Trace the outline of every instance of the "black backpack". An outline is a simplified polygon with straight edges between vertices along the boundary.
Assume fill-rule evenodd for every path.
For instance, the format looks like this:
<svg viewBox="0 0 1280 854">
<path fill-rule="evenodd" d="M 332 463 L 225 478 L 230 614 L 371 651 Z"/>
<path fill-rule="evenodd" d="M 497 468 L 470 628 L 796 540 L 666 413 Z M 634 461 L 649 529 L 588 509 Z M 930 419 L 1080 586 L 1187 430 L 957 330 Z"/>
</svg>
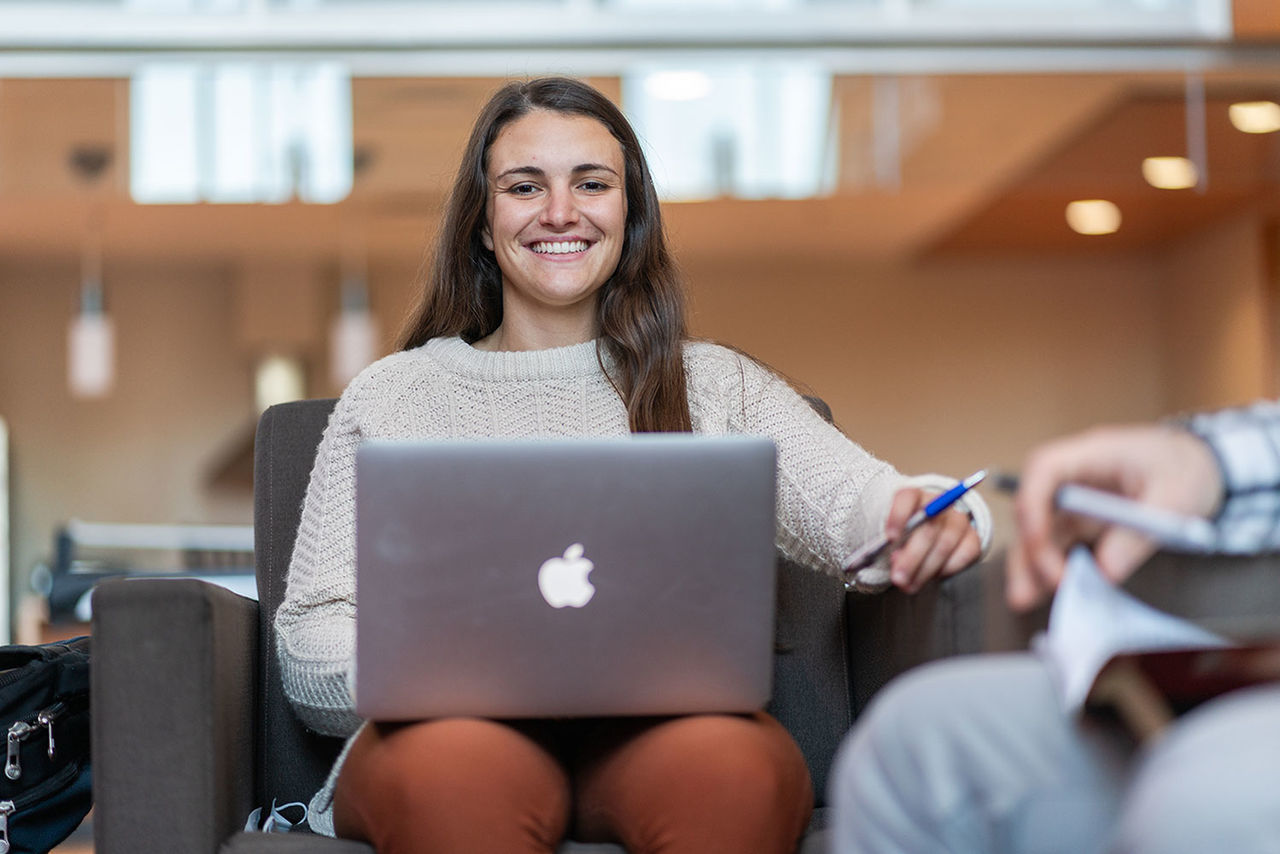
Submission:
<svg viewBox="0 0 1280 854">
<path fill-rule="evenodd" d="M 4 767 L 0 777 L 0 854 L 44 854 L 68 837 L 79 825 L 92 807 L 89 682 L 90 678 L 89 636 L 34 646 L 18 645 L 0 646 L 0 725 L 6 732 Z"/>
</svg>

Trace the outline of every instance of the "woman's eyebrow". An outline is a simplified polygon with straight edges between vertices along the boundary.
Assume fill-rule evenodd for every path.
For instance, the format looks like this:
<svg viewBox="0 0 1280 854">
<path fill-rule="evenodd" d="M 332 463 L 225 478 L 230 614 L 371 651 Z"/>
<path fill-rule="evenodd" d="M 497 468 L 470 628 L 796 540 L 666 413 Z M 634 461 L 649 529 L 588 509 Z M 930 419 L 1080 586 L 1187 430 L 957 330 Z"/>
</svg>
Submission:
<svg viewBox="0 0 1280 854">
<path fill-rule="evenodd" d="M 518 175 L 526 175 L 531 177 L 540 178 L 545 177 L 545 172 L 540 168 L 532 166 L 521 166 L 509 169 L 495 176 L 494 180 L 499 181 L 505 178 Z"/>
<path fill-rule="evenodd" d="M 514 176 L 525 176 L 542 179 L 546 177 L 546 171 L 537 166 L 521 166 L 508 169 L 494 177 L 494 181 L 499 181 Z M 600 171 L 608 172 L 616 176 L 619 174 L 615 169 L 605 164 L 593 163 L 584 163 L 576 166 L 570 171 L 574 174 L 579 174 Z"/>
<path fill-rule="evenodd" d="M 576 166 L 571 172 L 578 174 L 587 172 L 602 171 L 608 172 L 616 176 L 618 172 L 608 165 L 595 163 L 587 163 Z"/>
</svg>

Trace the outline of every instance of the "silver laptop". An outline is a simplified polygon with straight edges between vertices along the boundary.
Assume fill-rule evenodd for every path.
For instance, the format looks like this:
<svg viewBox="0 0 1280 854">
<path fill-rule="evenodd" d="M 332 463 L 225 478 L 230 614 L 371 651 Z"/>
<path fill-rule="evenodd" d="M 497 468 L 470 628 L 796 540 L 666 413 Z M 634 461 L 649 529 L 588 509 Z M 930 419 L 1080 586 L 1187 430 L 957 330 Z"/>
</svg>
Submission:
<svg viewBox="0 0 1280 854">
<path fill-rule="evenodd" d="M 356 709 L 366 719 L 396 720 L 465 715 L 496 717 L 644 715 L 759 710 L 769 699 L 772 667 L 775 558 L 775 448 L 767 438 L 671 435 L 605 439 L 445 441 L 366 440 L 357 451 L 357 628 Z"/>
</svg>

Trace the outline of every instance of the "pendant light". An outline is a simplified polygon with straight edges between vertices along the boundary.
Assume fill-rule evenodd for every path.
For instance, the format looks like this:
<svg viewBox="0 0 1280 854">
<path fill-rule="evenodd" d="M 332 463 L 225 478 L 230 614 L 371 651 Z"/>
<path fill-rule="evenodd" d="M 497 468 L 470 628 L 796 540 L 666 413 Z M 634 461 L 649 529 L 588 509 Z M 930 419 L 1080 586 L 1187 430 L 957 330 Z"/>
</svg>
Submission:
<svg viewBox="0 0 1280 854">
<path fill-rule="evenodd" d="M 67 341 L 68 388 L 72 396 L 81 399 L 92 399 L 106 397 L 113 390 L 115 377 L 115 335 L 112 321 L 106 313 L 102 274 L 102 218 L 98 200 L 93 198 L 82 247 L 80 285 L 77 311 L 70 322 Z M 87 146 L 75 149 L 70 156 L 70 166 L 82 183 L 90 187 L 99 179 L 110 161 L 110 152 L 103 147 Z"/>
</svg>

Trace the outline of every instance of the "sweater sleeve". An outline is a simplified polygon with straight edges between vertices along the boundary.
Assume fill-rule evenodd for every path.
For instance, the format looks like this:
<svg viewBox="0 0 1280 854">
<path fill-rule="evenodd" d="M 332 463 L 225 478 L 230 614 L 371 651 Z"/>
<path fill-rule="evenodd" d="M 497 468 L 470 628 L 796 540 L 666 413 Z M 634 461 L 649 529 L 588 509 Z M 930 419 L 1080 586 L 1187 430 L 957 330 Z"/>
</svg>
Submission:
<svg viewBox="0 0 1280 854">
<path fill-rule="evenodd" d="M 1280 402 L 1260 402 L 1252 406 L 1207 413 L 1192 417 L 1187 423 L 1189 428 L 1207 443 L 1217 458 L 1225 489 L 1225 501 L 1216 522 L 1220 549 L 1225 552 L 1242 553 L 1280 550 Z"/>
<path fill-rule="evenodd" d="M 691 345 L 690 404 L 696 428 L 701 432 L 732 432 L 769 436 L 778 448 L 777 545 L 786 558 L 840 577 L 848 556 L 860 545 L 881 533 L 894 495 L 901 488 L 914 485 L 945 492 L 956 481 L 934 475 L 910 479 L 845 435 L 814 410 L 790 384 L 757 362 L 725 348 L 703 343 Z M 990 538 L 990 515 L 976 494 L 967 506 L 985 548 Z"/>
<path fill-rule="evenodd" d="M 358 394 L 352 386 L 340 399 L 324 432 L 309 481 L 287 579 L 286 593 L 274 619 L 284 690 L 304 724 L 322 734 L 345 737 L 357 729 L 361 721 L 355 713 L 351 683 L 354 666 L 355 620 L 355 521 L 354 517 L 355 453 L 360 441 Z"/>
</svg>

